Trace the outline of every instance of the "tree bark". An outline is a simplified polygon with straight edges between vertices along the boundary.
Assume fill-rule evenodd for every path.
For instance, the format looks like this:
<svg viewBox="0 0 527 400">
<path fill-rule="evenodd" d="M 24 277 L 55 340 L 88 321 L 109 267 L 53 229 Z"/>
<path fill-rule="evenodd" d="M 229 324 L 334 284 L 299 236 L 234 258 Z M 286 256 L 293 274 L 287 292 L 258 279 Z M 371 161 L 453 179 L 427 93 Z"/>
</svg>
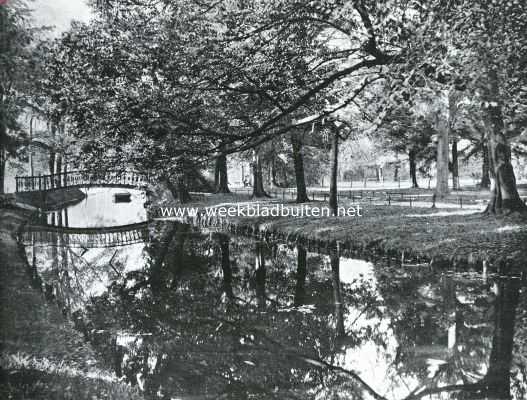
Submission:
<svg viewBox="0 0 527 400">
<path fill-rule="evenodd" d="M 257 198 L 268 197 L 270 196 L 265 192 L 263 181 L 262 161 L 257 148 L 253 152 L 253 160 L 252 164 L 253 178 L 253 197 Z"/>
<path fill-rule="evenodd" d="M 34 176 L 34 162 L 33 141 L 33 128 L 34 116 L 32 115 L 30 119 L 29 126 L 29 167 L 30 171 L 29 174 L 30 176 Z"/>
<path fill-rule="evenodd" d="M 62 157 L 62 156 L 59 152 L 56 157 L 56 168 L 55 170 L 57 175 L 56 180 L 56 187 L 60 187 L 63 185 L 61 184 L 62 174 L 61 176 L 63 162 Z"/>
<path fill-rule="evenodd" d="M 56 130 L 57 128 L 56 124 L 52 122 L 50 126 L 51 135 L 53 142 L 51 148 L 50 146 L 49 155 L 48 165 L 49 167 L 49 171 L 52 177 L 55 173 L 56 153 L 54 149 L 55 149 L 55 144 Z M 50 181 L 51 187 L 52 188 L 54 188 L 54 181 L 53 176 Z"/>
<path fill-rule="evenodd" d="M 411 180 L 412 184 L 412 188 L 418 188 L 417 174 L 416 157 L 416 153 L 415 149 L 411 149 L 409 152 L 409 167 Z"/>
<path fill-rule="evenodd" d="M 214 186 L 216 189 L 219 185 L 219 169 L 218 160 L 217 158 L 215 162 L 214 177 Z"/>
<path fill-rule="evenodd" d="M 4 104 L 5 94 L 4 83 L 0 81 L 0 194 L 5 194 L 5 171 L 7 155 L 6 156 L 7 146 L 7 122 L 6 107 Z"/>
<path fill-rule="evenodd" d="M 331 144 L 331 176 L 330 185 L 329 202 L 329 206 L 334 216 L 338 215 L 338 162 L 339 142 L 339 138 L 338 129 L 334 127 L 332 139 Z"/>
<path fill-rule="evenodd" d="M 436 168 L 436 183 L 435 194 L 436 198 L 444 198 L 449 192 L 449 187 L 448 183 L 449 179 L 449 171 L 448 167 L 449 159 L 449 121 L 443 121 L 438 124 L 438 138 L 437 145 Z"/>
<path fill-rule="evenodd" d="M 155 256 L 151 265 L 149 272 L 149 284 L 151 285 L 153 294 L 157 296 L 161 292 L 163 285 L 163 277 L 166 276 L 163 272 L 163 266 L 167 258 L 168 253 L 173 240 L 177 232 L 179 226 L 178 224 L 174 224 L 167 233 L 163 235 L 162 239 L 153 243 L 153 248 Z M 181 252 L 178 255 L 178 259 L 182 258 Z"/>
<path fill-rule="evenodd" d="M 488 148 L 486 144 L 483 144 L 482 149 L 482 174 L 480 183 L 480 187 L 483 189 L 489 189 L 491 184 L 490 177 L 490 169 L 489 152 Z"/>
<path fill-rule="evenodd" d="M 6 159 L 7 159 L 6 154 L 3 143 L 0 142 L 0 194 L 4 194 L 5 192 L 5 179 Z"/>
<path fill-rule="evenodd" d="M 304 164 L 303 162 L 302 143 L 299 132 L 293 132 L 291 135 L 291 141 L 292 145 L 294 166 L 296 182 L 297 194 L 296 203 L 303 203 L 309 201 L 307 191 L 305 180 Z"/>
<path fill-rule="evenodd" d="M 271 186 L 275 187 L 279 187 L 282 186 L 278 183 L 277 178 L 277 172 L 276 157 L 273 156 L 270 165 L 270 174 Z"/>
<path fill-rule="evenodd" d="M 181 175 L 176 178 L 176 186 L 177 194 L 179 199 L 182 204 L 190 202 L 192 200 L 186 184 L 184 175 Z"/>
<path fill-rule="evenodd" d="M 457 140 L 455 137 L 452 142 L 452 147 L 451 151 L 452 153 L 452 174 L 453 190 L 459 190 L 459 170 L 458 151 Z"/>
<path fill-rule="evenodd" d="M 185 182 L 185 177 L 181 174 L 176 176 L 174 183 L 170 177 L 166 181 L 167 186 L 174 198 L 179 199 L 180 203 L 183 204 L 190 202 L 192 199 L 189 192 Z"/>
<path fill-rule="evenodd" d="M 507 215 L 513 212 L 527 212 L 527 207 L 521 199 L 517 189 L 516 180 L 511 161 L 511 152 L 509 143 L 504 133 L 505 128 L 503 119 L 502 106 L 499 91 L 499 83 L 497 71 L 495 69 L 491 69 L 488 74 L 487 101 L 487 116 L 486 123 L 488 127 L 487 132 L 487 142 L 490 154 L 489 158 L 492 166 L 491 177 L 491 198 L 486 210 L 487 213 L 500 215 L 501 214 Z"/>
<path fill-rule="evenodd" d="M 228 176 L 227 161 L 227 157 L 223 152 L 216 158 L 215 169 L 215 189 L 216 193 L 230 193 L 228 185 Z"/>
</svg>

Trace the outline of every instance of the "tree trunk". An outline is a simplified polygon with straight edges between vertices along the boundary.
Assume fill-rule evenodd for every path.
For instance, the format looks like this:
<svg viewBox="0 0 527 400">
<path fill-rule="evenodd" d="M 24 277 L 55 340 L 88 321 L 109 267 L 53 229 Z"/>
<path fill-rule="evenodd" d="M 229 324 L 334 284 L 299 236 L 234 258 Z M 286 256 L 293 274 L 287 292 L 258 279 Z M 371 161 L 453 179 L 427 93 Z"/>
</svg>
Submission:
<svg viewBox="0 0 527 400">
<path fill-rule="evenodd" d="M 490 179 L 490 169 L 489 152 L 487 144 L 483 144 L 482 149 L 482 174 L 481 178 L 480 187 L 483 189 L 489 189 L 491 184 Z"/>
<path fill-rule="evenodd" d="M 458 190 L 460 189 L 459 180 L 459 170 L 458 151 L 457 140 L 455 137 L 452 142 L 452 150 L 451 148 L 452 156 L 452 174 L 453 190 Z"/>
<path fill-rule="evenodd" d="M 438 124 L 439 129 L 438 130 L 437 153 L 436 160 L 436 183 L 435 194 L 436 198 L 444 198 L 449 192 L 449 187 L 448 183 L 449 179 L 449 171 L 448 167 L 449 161 L 449 121 L 443 121 Z"/>
<path fill-rule="evenodd" d="M 186 184 L 184 175 L 181 175 L 177 177 L 176 182 L 176 186 L 177 194 L 179 199 L 182 204 L 190 202 L 192 200 Z"/>
<path fill-rule="evenodd" d="M 339 137 L 338 130 L 335 126 L 334 128 L 331 145 L 331 176 L 330 185 L 329 202 L 329 206 L 334 216 L 337 216 L 338 212 L 338 161 L 339 141 Z"/>
<path fill-rule="evenodd" d="M 305 283 L 307 272 L 307 253 L 306 249 L 300 246 L 297 246 L 297 265 L 296 282 L 294 298 L 294 303 L 295 307 L 302 306 L 305 302 Z"/>
<path fill-rule="evenodd" d="M 302 148 L 302 143 L 299 132 L 293 132 L 291 135 L 291 141 L 292 145 L 294 166 L 296 182 L 297 194 L 296 203 L 303 203 L 309 201 L 306 188 L 304 168 Z"/>
<path fill-rule="evenodd" d="M 411 180 L 412 184 L 412 188 L 418 188 L 417 174 L 416 159 L 416 153 L 415 149 L 411 149 L 409 152 L 409 167 Z"/>
<path fill-rule="evenodd" d="M 6 107 L 4 103 L 4 95 L 6 90 L 4 88 L 4 83 L 0 81 L 0 194 L 5 194 L 5 177 L 6 161 L 7 157 L 6 153 L 7 147 L 7 122 Z"/>
<path fill-rule="evenodd" d="M 63 170 L 63 178 L 64 186 L 67 186 L 68 184 L 68 161 L 66 157 L 64 157 L 63 164 L 64 165 Z"/>
<path fill-rule="evenodd" d="M 270 174 L 271 186 L 275 187 L 279 187 L 282 186 L 278 183 L 277 178 L 277 174 L 276 157 L 273 156 L 271 161 L 270 168 Z"/>
<path fill-rule="evenodd" d="M 0 194 L 4 194 L 5 192 L 5 183 L 4 185 L 5 179 L 6 159 L 7 159 L 6 154 L 3 143 L 0 142 Z"/>
<path fill-rule="evenodd" d="M 50 128 L 52 140 L 53 142 L 49 151 L 49 159 L 48 161 L 49 171 L 52 176 L 50 180 L 51 188 L 54 188 L 54 181 L 53 176 L 55 173 L 56 153 L 54 149 L 55 149 L 55 145 L 56 129 L 57 127 L 55 123 L 51 123 L 51 130 Z"/>
<path fill-rule="evenodd" d="M 214 186 L 216 189 L 219 185 L 219 179 L 220 181 L 219 174 L 219 163 L 217 158 L 215 162 L 214 177 Z"/>
<path fill-rule="evenodd" d="M 34 162 L 33 141 L 33 128 L 34 116 L 32 115 L 30 119 L 29 126 L 29 167 L 30 171 L 29 174 L 30 176 L 34 176 Z"/>
<path fill-rule="evenodd" d="M 498 75 L 495 69 L 491 69 L 488 74 L 489 81 L 488 85 L 487 100 L 488 105 L 487 112 L 487 123 L 488 127 L 487 132 L 487 142 L 490 152 L 490 162 L 492 166 L 491 193 L 491 198 L 486 210 L 487 213 L 496 214 L 509 214 L 513 212 L 527 212 L 527 207 L 521 199 L 517 190 L 516 180 L 511 161 L 511 153 L 510 146 L 504 132 L 504 125 L 501 101 L 499 91 Z"/>
<path fill-rule="evenodd" d="M 166 276 L 163 272 L 163 268 L 173 240 L 178 230 L 179 224 L 174 224 L 167 233 L 163 235 L 162 239 L 153 243 L 153 249 L 155 249 L 155 256 L 149 270 L 149 283 L 155 296 L 159 295 L 163 286 L 163 277 Z M 178 255 L 178 259 L 182 258 L 181 252 Z"/>
<path fill-rule="evenodd" d="M 180 203 L 183 204 L 190 202 L 192 199 L 189 192 L 185 182 L 185 177 L 181 174 L 176 176 L 174 183 L 170 177 L 166 181 L 167 186 L 174 198 L 179 199 Z"/>
<path fill-rule="evenodd" d="M 215 189 L 216 193 L 230 193 L 228 185 L 228 176 L 227 161 L 227 157 L 223 152 L 216 158 L 215 171 Z"/>
<path fill-rule="evenodd" d="M 62 156 L 59 152 L 56 157 L 56 172 L 57 176 L 55 180 L 56 180 L 56 187 L 60 187 L 62 186 L 61 182 L 62 174 L 61 176 L 63 162 L 62 157 Z"/>
<path fill-rule="evenodd" d="M 253 150 L 253 160 L 252 164 L 253 176 L 253 197 L 258 198 L 269 197 L 267 193 L 265 192 L 263 182 L 263 175 L 261 158 L 257 149 Z"/>
</svg>

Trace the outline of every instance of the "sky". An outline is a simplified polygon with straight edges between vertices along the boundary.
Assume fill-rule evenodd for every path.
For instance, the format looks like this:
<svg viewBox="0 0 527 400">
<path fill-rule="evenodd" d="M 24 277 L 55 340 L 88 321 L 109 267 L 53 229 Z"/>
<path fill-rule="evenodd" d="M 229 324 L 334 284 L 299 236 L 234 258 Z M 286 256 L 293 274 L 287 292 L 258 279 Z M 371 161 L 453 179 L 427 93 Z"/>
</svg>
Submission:
<svg viewBox="0 0 527 400">
<path fill-rule="evenodd" d="M 56 34 L 68 29 L 72 20 L 88 21 L 90 17 L 90 10 L 84 0 L 35 0 L 30 4 L 34 11 L 35 24 L 39 25 L 54 26 L 55 35 Z"/>
</svg>

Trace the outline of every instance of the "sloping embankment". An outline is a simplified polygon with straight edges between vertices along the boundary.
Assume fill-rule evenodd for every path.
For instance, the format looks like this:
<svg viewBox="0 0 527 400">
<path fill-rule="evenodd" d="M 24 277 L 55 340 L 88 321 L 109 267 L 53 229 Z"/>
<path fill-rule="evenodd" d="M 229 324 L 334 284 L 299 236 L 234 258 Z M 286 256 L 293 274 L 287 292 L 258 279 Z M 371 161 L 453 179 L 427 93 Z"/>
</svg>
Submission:
<svg viewBox="0 0 527 400">
<path fill-rule="evenodd" d="M 16 240 L 16 234 L 29 216 L 26 212 L 14 209 L 0 209 L 0 345 L 2 352 L 0 359 L 0 398 L 65 399 L 140 399 L 141 397 L 135 390 L 126 385 L 117 382 L 117 378 L 101 367 L 96 359 L 94 351 L 85 342 L 82 336 L 63 315 L 55 303 L 46 303 L 40 287 L 31 280 L 27 261 L 23 249 Z"/>
<path fill-rule="evenodd" d="M 498 268 L 522 267 L 527 256 L 527 218 L 518 215 L 500 218 L 483 215 L 477 211 L 390 206 L 363 204 L 363 217 L 232 217 L 208 216 L 202 213 L 196 217 L 185 217 L 184 222 L 203 227 L 216 227 L 233 232 L 265 239 L 280 240 L 301 244 L 309 249 L 324 252 L 338 245 L 341 253 L 347 256 L 365 258 L 387 257 L 408 263 L 420 263 L 447 268 L 481 268 L 485 265 Z M 260 207 L 269 207 L 276 203 L 262 202 Z M 198 208 L 210 207 L 210 204 L 198 204 Z M 309 204 L 319 206 L 324 204 L 315 202 Z M 285 204 L 290 208 L 298 206 L 293 204 Z M 341 204 L 346 207 L 352 204 Z"/>
</svg>

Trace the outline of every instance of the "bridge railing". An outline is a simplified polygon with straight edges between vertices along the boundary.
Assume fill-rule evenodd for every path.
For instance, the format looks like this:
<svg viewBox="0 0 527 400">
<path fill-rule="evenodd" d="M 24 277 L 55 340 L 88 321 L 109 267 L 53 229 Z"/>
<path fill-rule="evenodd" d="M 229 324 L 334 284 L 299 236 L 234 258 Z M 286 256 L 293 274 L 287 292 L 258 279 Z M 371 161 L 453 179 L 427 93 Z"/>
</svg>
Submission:
<svg viewBox="0 0 527 400">
<path fill-rule="evenodd" d="M 70 171 L 57 174 L 20 177 L 16 176 L 16 193 L 22 192 L 45 191 L 61 188 L 85 186 L 121 186 L 134 187 L 149 183 L 149 178 L 147 175 L 129 171 L 103 171 L 99 172 L 87 171 Z"/>
</svg>

